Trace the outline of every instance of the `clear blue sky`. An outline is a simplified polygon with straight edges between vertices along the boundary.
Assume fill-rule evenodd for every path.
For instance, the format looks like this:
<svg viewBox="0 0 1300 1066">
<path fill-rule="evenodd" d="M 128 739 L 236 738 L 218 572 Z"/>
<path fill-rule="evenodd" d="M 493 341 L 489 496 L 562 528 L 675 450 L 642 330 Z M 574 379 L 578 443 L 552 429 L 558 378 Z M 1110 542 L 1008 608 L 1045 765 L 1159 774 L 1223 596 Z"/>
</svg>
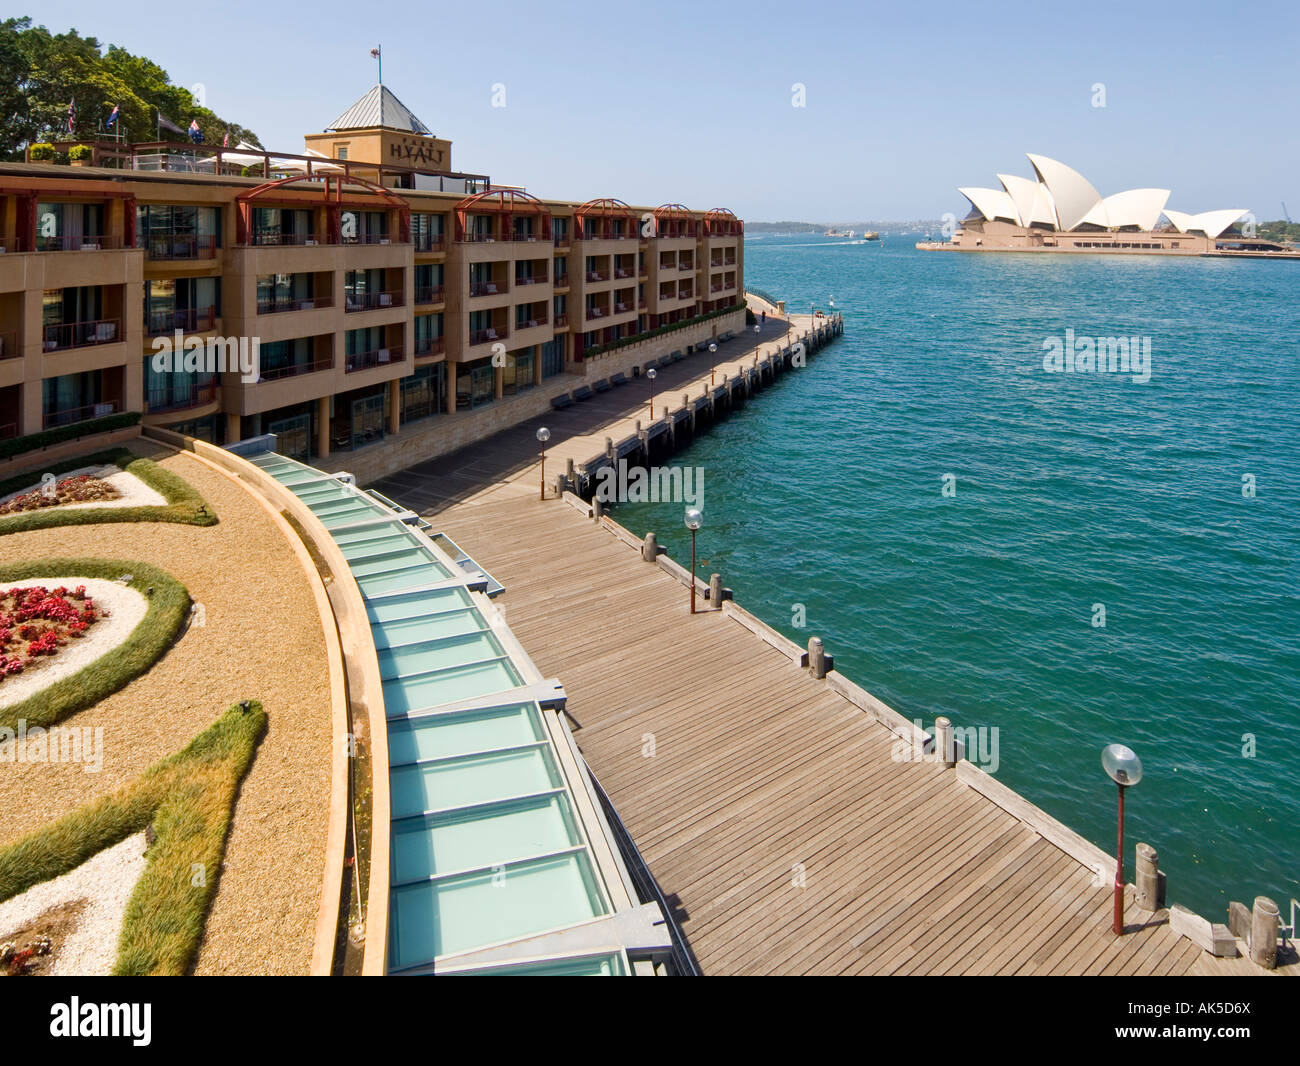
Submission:
<svg viewBox="0 0 1300 1066">
<path fill-rule="evenodd" d="M 385 82 L 435 133 L 453 140 L 453 165 L 548 196 L 576 199 L 608 195 L 643 205 L 677 200 L 697 209 L 723 205 L 752 220 L 838 221 L 935 217 L 966 208 L 956 185 L 996 185 L 996 172 L 1031 174 L 1024 152 L 1044 153 L 1077 167 L 1105 194 L 1132 187 L 1171 187 L 1170 207 L 1190 211 L 1243 206 L 1263 220 L 1279 216 L 1281 199 L 1300 220 L 1300 140 L 1296 137 L 1300 83 L 1300 9 L 1292 3 L 1010 2 L 754 2 L 662 0 L 654 5 L 517 0 L 461 5 L 399 0 L 379 4 L 249 2 L 105 4 L 102 0 L 42 0 L 25 11 L 55 32 L 73 28 L 157 60 L 179 84 L 203 83 L 211 109 L 254 130 L 273 150 L 302 151 L 302 133 L 322 129 L 376 81 L 370 46 L 383 44 Z M 1106 85 L 1106 108 L 1092 107 L 1094 82 Z M 792 107 L 793 84 L 806 85 L 806 108 Z M 496 83 L 506 86 L 506 107 L 491 106 Z"/>
</svg>

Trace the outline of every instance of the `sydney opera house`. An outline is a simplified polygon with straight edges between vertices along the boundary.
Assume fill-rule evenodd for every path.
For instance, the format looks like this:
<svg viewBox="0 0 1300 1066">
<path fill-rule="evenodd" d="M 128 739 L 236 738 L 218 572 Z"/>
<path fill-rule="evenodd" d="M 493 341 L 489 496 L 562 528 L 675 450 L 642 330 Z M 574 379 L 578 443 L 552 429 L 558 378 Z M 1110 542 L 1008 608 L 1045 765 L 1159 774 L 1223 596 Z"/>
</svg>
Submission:
<svg viewBox="0 0 1300 1066">
<path fill-rule="evenodd" d="M 1131 189 L 1103 197 L 1084 176 L 1067 165 L 1044 156 L 1028 154 L 1035 178 L 999 173 L 1000 188 L 967 187 L 959 189 L 972 208 L 948 242 L 918 243 L 917 248 L 972 251 L 1114 252 L 1201 255 L 1289 256 L 1298 254 L 1279 245 L 1243 234 L 1238 224 L 1250 215 L 1246 209 L 1233 208 L 1190 214 L 1167 207 L 1170 190 L 1153 188 Z"/>
</svg>

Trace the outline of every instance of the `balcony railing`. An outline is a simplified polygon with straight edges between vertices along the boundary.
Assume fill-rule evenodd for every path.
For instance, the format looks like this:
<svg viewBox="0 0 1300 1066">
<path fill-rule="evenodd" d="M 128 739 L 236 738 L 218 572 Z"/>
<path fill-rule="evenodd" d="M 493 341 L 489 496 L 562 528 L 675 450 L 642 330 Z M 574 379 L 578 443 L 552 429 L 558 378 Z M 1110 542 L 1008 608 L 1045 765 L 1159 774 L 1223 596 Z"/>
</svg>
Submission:
<svg viewBox="0 0 1300 1066">
<path fill-rule="evenodd" d="M 77 423 L 117 413 L 120 409 L 118 404 L 113 401 L 107 401 L 74 408 L 68 408 L 51 412 L 46 412 L 43 417 L 43 428 L 48 429 Z"/>
<path fill-rule="evenodd" d="M 106 319 L 44 326 L 43 335 L 43 350 L 47 352 L 116 342 L 120 339 L 119 319 Z"/>
<path fill-rule="evenodd" d="M 110 235 L 81 235 L 77 236 L 36 236 L 36 251 L 43 252 L 118 249 L 122 248 L 122 238 Z"/>
<path fill-rule="evenodd" d="M 614 271 L 614 277 L 617 279 L 627 279 L 633 276 L 632 270 L 625 268 L 616 268 Z"/>
<path fill-rule="evenodd" d="M 445 288 L 442 284 L 435 286 L 417 286 L 415 292 L 415 303 L 420 304 L 434 304 L 443 302 L 445 298 Z"/>
<path fill-rule="evenodd" d="M 547 274 L 543 273 L 538 275 L 516 276 L 515 281 L 516 286 L 539 284 L 544 284 L 549 280 Z"/>
<path fill-rule="evenodd" d="M 471 330 L 470 335 L 470 345 L 473 346 L 496 341 L 504 340 L 510 335 L 507 327 L 501 326 L 477 330 Z"/>
<path fill-rule="evenodd" d="M 414 237 L 414 248 L 416 252 L 442 252 L 446 250 L 447 242 L 444 234 L 421 234 Z"/>
<path fill-rule="evenodd" d="M 169 392 L 150 393 L 148 399 L 148 414 L 154 414 L 193 408 L 215 401 L 217 393 L 217 383 L 213 381 L 205 384 L 193 383 L 188 388 L 174 389 Z"/>
<path fill-rule="evenodd" d="M 146 327 L 149 335 L 153 336 L 172 332 L 178 329 L 187 332 L 204 331 L 214 329 L 216 316 L 214 306 L 204 308 L 185 308 L 149 311 L 146 315 Z"/>
<path fill-rule="evenodd" d="M 340 243 L 346 245 L 356 244 L 375 245 L 386 245 L 395 243 L 394 239 L 386 232 L 379 233 L 364 233 L 341 237 Z"/>
<path fill-rule="evenodd" d="M 404 357 L 402 347 L 397 345 L 359 353 L 346 355 L 345 372 L 349 373 L 381 366 L 402 362 Z"/>
<path fill-rule="evenodd" d="M 403 306 L 404 293 L 401 289 L 387 292 L 352 293 L 345 296 L 345 312 L 355 312 L 379 309 L 383 309 Z"/>
<path fill-rule="evenodd" d="M 666 261 L 660 260 L 659 267 L 660 272 L 670 272 L 675 271 L 678 269 L 676 261 Z"/>
<path fill-rule="evenodd" d="M 500 295 L 510 292 L 508 282 L 483 281 L 470 283 L 470 297 Z"/>
<path fill-rule="evenodd" d="M 680 261 L 678 267 L 679 271 L 686 272 L 693 272 L 695 268 L 692 261 Z"/>
<path fill-rule="evenodd" d="M 734 256 L 724 258 L 723 263 L 724 266 L 735 266 L 737 261 L 735 256 Z"/>
<path fill-rule="evenodd" d="M 628 312 L 633 309 L 629 303 L 619 302 L 614 305 L 614 312 L 619 314 Z"/>
<path fill-rule="evenodd" d="M 721 268 L 724 265 L 721 258 L 710 259 L 710 268 L 715 269 Z"/>
<path fill-rule="evenodd" d="M 678 295 L 678 299 L 693 299 L 693 291 L 688 289 L 686 290 L 679 290 Z"/>
<path fill-rule="evenodd" d="M 568 248 L 571 244 L 571 237 L 567 234 L 556 234 L 553 238 L 553 243 L 556 248 Z"/>
<path fill-rule="evenodd" d="M 22 242 L 20 238 L 16 236 L 4 236 L 0 238 L 0 251 L 7 253 L 15 253 L 22 250 Z"/>
<path fill-rule="evenodd" d="M 266 300 L 259 300 L 257 307 L 257 314 L 267 314 L 305 310 L 325 309 L 333 306 L 332 296 L 316 296 L 301 298 L 277 298 Z"/>
<path fill-rule="evenodd" d="M 638 300 L 638 310 L 647 310 L 647 303 L 646 299 L 642 298 Z"/>
<path fill-rule="evenodd" d="M 140 245 L 145 248 L 147 257 L 152 260 L 193 260 L 214 258 L 217 252 L 216 235 L 199 236 L 193 235 L 156 235 L 145 233 L 140 237 Z"/>
<path fill-rule="evenodd" d="M 610 280 L 610 276 L 607 272 L 593 271 L 589 271 L 587 274 L 587 282 L 601 282 Z"/>
<path fill-rule="evenodd" d="M 495 232 L 481 232 L 467 231 L 464 235 L 458 238 L 458 243 L 491 243 L 499 241 L 504 242 L 534 242 L 547 240 L 546 236 L 533 233 Z"/>
<path fill-rule="evenodd" d="M 547 317 L 544 313 L 540 318 L 530 318 L 516 321 L 515 329 L 517 331 L 545 326 L 549 323 Z"/>
<path fill-rule="evenodd" d="M 0 361 L 21 357 L 22 353 L 17 341 L 17 335 L 15 331 L 2 331 L 0 335 Z"/>
<path fill-rule="evenodd" d="M 326 243 L 322 238 L 313 233 L 300 234 L 296 233 L 285 233 L 277 231 L 258 231 L 250 234 L 248 244 L 255 246 L 313 246 Z"/>
<path fill-rule="evenodd" d="M 554 288 L 567 288 L 570 284 L 569 276 L 567 272 L 557 275 L 554 281 Z"/>
<path fill-rule="evenodd" d="M 586 309 L 586 317 L 589 319 L 597 319 L 605 316 L 604 310 L 598 307 L 590 307 Z"/>
<path fill-rule="evenodd" d="M 284 379 L 332 369 L 334 365 L 334 358 L 330 356 L 310 362 L 295 363 L 280 367 L 260 369 L 259 376 L 259 383 Z"/>
<path fill-rule="evenodd" d="M 567 313 L 563 313 L 554 315 L 554 326 L 556 329 L 568 326 L 568 317 Z"/>
<path fill-rule="evenodd" d="M 421 338 L 416 340 L 415 347 L 415 352 L 416 356 L 428 356 L 442 354 L 445 350 L 445 338 L 441 337 L 434 338 Z"/>
<path fill-rule="evenodd" d="M 712 284 L 710 287 L 710 292 L 715 293 L 723 291 L 724 286 L 721 284 Z"/>
</svg>

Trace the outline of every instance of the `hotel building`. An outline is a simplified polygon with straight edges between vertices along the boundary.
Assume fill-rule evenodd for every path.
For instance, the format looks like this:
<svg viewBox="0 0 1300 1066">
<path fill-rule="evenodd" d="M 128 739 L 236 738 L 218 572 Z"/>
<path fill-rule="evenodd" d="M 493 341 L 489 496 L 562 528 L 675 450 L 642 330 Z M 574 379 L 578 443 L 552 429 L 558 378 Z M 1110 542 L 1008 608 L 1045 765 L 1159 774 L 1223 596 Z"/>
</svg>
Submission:
<svg viewBox="0 0 1300 1066">
<path fill-rule="evenodd" d="M 451 168 L 451 142 L 436 136 L 385 87 L 375 86 L 322 133 L 308 135 L 303 155 L 173 144 L 94 144 L 88 164 L 0 163 L 0 440 L 138 411 L 144 421 L 223 445 L 265 433 L 277 434 L 280 453 L 369 477 L 452 450 L 550 408 L 553 398 L 617 372 L 633 373 L 642 361 L 737 330 L 744 322 L 743 223 L 727 210 L 692 211 L 677 203 L 635 208 L 619 200 L 552 201 Z M 161 340 L 194 349 L 214 338 L 258 338 L 261 360 L 248 381 L 229 363 L 223 371 L 192 357 L 160 372 L 154 364 Z"/>
</svg>

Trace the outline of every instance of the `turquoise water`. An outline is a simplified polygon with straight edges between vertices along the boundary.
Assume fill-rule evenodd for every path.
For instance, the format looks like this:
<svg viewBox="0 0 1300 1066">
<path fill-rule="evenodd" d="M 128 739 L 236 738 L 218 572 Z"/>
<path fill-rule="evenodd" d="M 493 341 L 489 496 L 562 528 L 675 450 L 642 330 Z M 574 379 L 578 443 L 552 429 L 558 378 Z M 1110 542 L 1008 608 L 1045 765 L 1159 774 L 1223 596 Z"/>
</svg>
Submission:
<svg viewBox="0 0 1300 1066">
<path fill-rule="evenodd" d="M 1221 921 L 1228 900 L 1273 895 L 1288 920 L 1288 898 L 1300 895 L 1300 483 L 1300 341 L 1300 263 L 917 252 L 908 237 L 887 236 L 883 248 L 804 237 L 747 241 L 746 278 L 801 310 L 834 299 L 847 333 L 673 460 L 704 468 L 706 489 L 699 572 L 719 571 L 744 605 L 800 643 L 821 635 L 840 669 L 908 717 L 998 728 L 998 777 L 1110 852 L 1114 847 L 1114 788 L 1099 765 L 1101 747 L 1120 740 L 1139 752 L 1147 776 L 1128 796 L 1128 869 L 1136 840 L 1153 843 L 1168 874 L 1170 898 Z M 1112 374 L 1050 374 L 1043 371 L 1044 338 L 1077 336 L 1150 336 L 1153 374 L 1146 385 Z M 640 534 L 651 528 L 678 560 L 690 557 L 679 504 L 621 506 L 617 518 Z M 1243 475 L 1255 476 L 1256 498 L 1243 497 Z M 956 496 L 941 494 L 945 473 L 955 475 Z M 1105 605 L 1105 628 L 1093 626 L 1095 603 Z M 793 625 L 798 603 L 806 610 L 806 628 Z"/>
</svg>

